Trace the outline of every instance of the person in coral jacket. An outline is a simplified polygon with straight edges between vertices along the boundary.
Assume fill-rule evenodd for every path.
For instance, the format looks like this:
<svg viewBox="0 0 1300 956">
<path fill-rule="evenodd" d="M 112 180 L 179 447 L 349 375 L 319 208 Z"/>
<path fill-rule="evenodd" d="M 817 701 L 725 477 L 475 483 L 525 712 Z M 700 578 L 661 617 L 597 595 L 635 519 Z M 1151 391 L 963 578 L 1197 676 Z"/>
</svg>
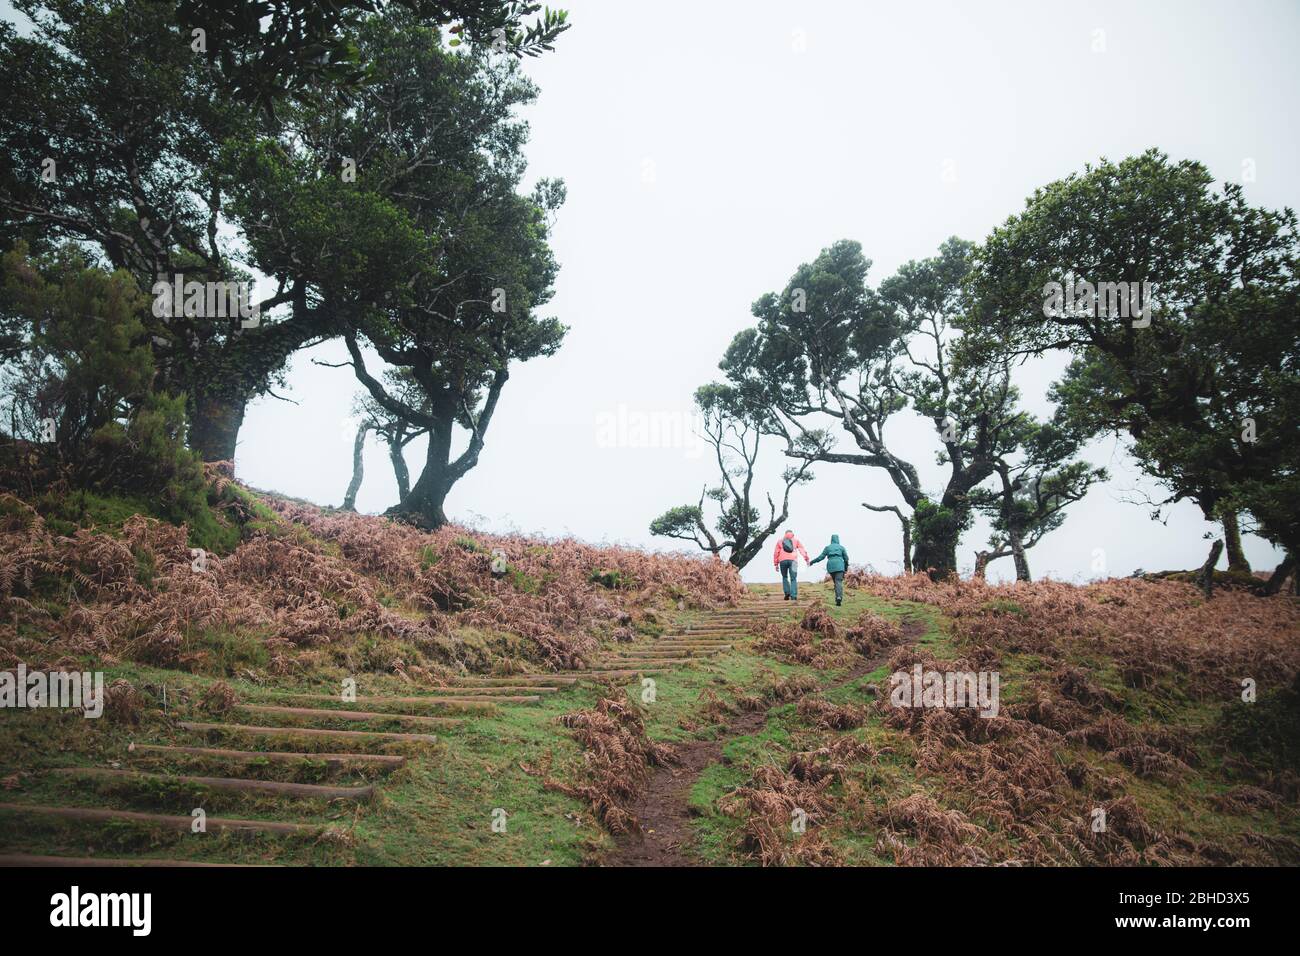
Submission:
<svg viewBox="0 0 1300 956">
<path fill-rule="evenodd" d="M 773 554 L 774 566 L 781 574 L 785 600 L 797 601 L 797 563 L 798 555 L 802 555 L 804 562 L 808 563 L 808 554 L 801 542 L 796 538 L 792 530 L 787 530 L 783 538 L 778 541 Z"/>
</svg>

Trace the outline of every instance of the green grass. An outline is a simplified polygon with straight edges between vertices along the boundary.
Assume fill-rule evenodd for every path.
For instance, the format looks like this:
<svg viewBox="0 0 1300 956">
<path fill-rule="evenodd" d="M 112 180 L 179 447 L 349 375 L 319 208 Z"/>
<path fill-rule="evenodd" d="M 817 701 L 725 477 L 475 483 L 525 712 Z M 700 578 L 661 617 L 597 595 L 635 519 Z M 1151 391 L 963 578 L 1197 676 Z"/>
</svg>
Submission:
<svg viewBox="0 0 1300 956">
<path fill-rule="evenodd" d="M 195 745 L 204 739 L 177 726 L 176 720 L 212 720 L 200 701 L 215 679 L 224 679 L 243 701 L 331 708 L 332 704 L 287 700 L 283 693 L 337 694 L 343 677 L 356 676 L 360 695 L 409 694 L 412 686 L 387 669 L 393 659 L 419 660 L 419 650 L 389 638 L 372 637 L 323 648 L 309 672 L 268 679 L 265 634 L 211 629 L 190 635 L 183 650 L 194 662 L 190 673 L 125 662 L 104 666 L 85 658 L 82 669 L 104 669 L 108 682 L 123 677 L 148 696 L 136 725 L 46 709 L 6 713 L 0 727 L 0 778 L 11 780 L 0 799 L 18 802 L 130 808 L 185 814 L 200 803 L 213 815 L 285 820 L 319 826 L 321 834 L 300 838 L 173 834 L 135 825 L 81 826 L 6 815 L 0 818 L 0 847 L 30 853 L 156 855 L 203 861 L 327 865 L 576 865 L 599 860 L 614 844 L 584 803 L 547 786 L 548 781 L 579 782 L 585 762 L 579 746 L 556 718 L 593 705 L 604 694 L 622 694 L 643 713 L 647 732 L 654 741 L 719 740 L 722 758 L 703 770 L 689 792 L 694 853 L 706 864 L 752 864 L 740 848 L 745 819 L 724 814 L 719 805 L 765 763 L 784 768 L 793 752 L 820 747 L 839 734 L 805 725 L 793 703 L 771 705 L 750 734 L 728 732 L 737 699 L 763 693 L 782 677 L 813 674 L 821 685 L 820 695 L 837 704 L 864 704 L 868 688 L 888 679 L 887 666 L 853 677 L 841 670 L 817 671 L 766 657 L 745 637 L 729 652 L 654 677 L 654 700 L 644 700 L 641 681 L 568 686 L 532 705 L 502 705 L 496 714 L 466 713 L 458 726 L 434 729 L 382 719 L 372 724 L 336 720 L 341 729 L 395 729 L 439 735 L 435 746 L 378 743 L 359 749 L 408 755 L 406 767 L 387 775 L 370 768 L 331 772 L 323 763 L 238 765 L 205 758 L 127 753 L 131 741 Z M 1212 706 L 1198 701 L 1172 677 L 1152 694 L 1126 687 L 1113 663 L 1080 646 L 1067 658 L 1121 698 L 1123 715 L 1134 724 L 1186 731 L 1195 743 L 1211 729 L 1225 729 L 1241 755 L 1276 772 L 1295 771 L 1300 725 L 1295 694 L 1272 694 L 1251 705 Z M 1217 810 L 1212 800 L 1237 782 L 1226 756 L 1199 745 L 1192 772 L 1172 781 L 1145 780 L 1086 746 L 1061 744 L 1057 759 L 1081 762 L 1124 783 L 1155 827 L 1201 840 L 1241 839 L 1247 832 L 1295 838 L 1297 817 L 1285 809 L 1236 815 Z M 913 740 L 872 716 L 862 728 L 843 732 L 882 749 L 875 761 L 854 764 L 830 792 L 840 810 L 821 825 L 842 861 L 856 865 L 889 865 L 893 857 L 877 847 L 872 811 L 919 790 L 947 806 L 971 812 L 968 798 L 916 770 Z M 54 767 L 114 765 L 153 772 L 238 776 L 351 786 L 378 782 L 378 797 L 366 806 L 207 793 L 182 784 L 76 782 L 44 772 Z M 847 591 L 844 607 L 835 608 L 828 585 L 803 583 L 799 604 L 777 606 L 796 616 L 820 597 L 837 621 L 849 625 L 865 610 L 907 625 L 915 641 L 940 660 L 964 653 L 938 608 Z M 1006 652 L 1001 663 L 1003 706 L 1019 700 L 1026 682 L 1050 665 L 1038 655 Z M 516 655 L 523 649 L 522 639 L 466 629 L 454 638 L 471 653 Z M 212 736 L 212 741 L 248 750 L 333 750 L 337 743 Z M 236 713 L 234 719 L 256 724 L 293 722 Z M 505 833 L 492 828 L 497 809 L 507 813 Z"/>
<path fill-rule="evenodd" d="M 694 850 L 704 862 L 715 864 L 746 864 L 754 862 L 742 853 L 743 819 L 722 813 L 719 801 L 749 781 L 759 764 L 772 763 L 784 769 L 791 753 L 820 746 L 828 732 L 808 727 L 798 717 L 795 703 L 772 706 L 760 731 L 726 741 L 722 760 L 706 768 L 690 791 L 690 808 L 695 817 L 693 824 Z M 835 607 L 831 585 L 803 583 L 797 604 L 780 606 L 799 616 L 816 600 L 821 598 L 836 621 L 849 626 L 866 610 L 896 622 L 919 621 L 925 629 L 915 638 L 938 656 L 952 656 L 942 618 L 933 607 L 907 602 L 892 602 L 852 590 L 846 591 L 843 606 Z M 908 755 L 910 743 L 903 734 L 884 728 L 874 717 L 867 726 L 846 733 L 897 749 L 897 754 L 885 757 L 879 766 L 854 765 L 850 775 L 872 785 L 873 797 L 883 804 L 887 797 L 909 793 L 917 785 Z M 848 681 L 843 670 L 816 671 L 810 668 L 793 668 L 758 655 L 743 646 L 732 667 L 744 666 L 755 672 L 804 673 L 814 675 L 822 685 L 822 695 L 836 703 L 864 703 L 867 699 L 864 688 L 887 677 L 886 666 Z M 881 865 L 890 861 L 876 854 L 874 835 L 855 828 L 849 818 L 829 824 L 831 843 L 846 862 L 858 865 Z M 843 798 L 844 786 L 838 783 L 831 787 L 832 797 Z"/>
<path fill-rule="evenodd" d="M 838 782 L 829 790 L 839 809 L 825 829 L 841 860 L 850 865 L 891 865 L 893 856 L 876 848 L 876 828 L 868 823 L 870 810 L 919 790 L 943 805 L 963 810 L 978 824 L 997 827 L 977 814 L 969 800 L 937 778 L 917 774 L 910 736 L 884 726 L 874 714 L 862 728 L 841 733 L 803 726 L 792 704 L 773 708 L 761 732 L 726 741 L 723 760 L 705 769 L 691 790 L 690 805 L 694 815 L 694 850 L 705 862 L 717 864 L 752 862 L 739 852 L 744 820 L 721 813 L 718 803 L 737 788 L 746 785 L 761 762 L 784 766 L 793 751 L 821 746 L 835 736 L 850 735 L 886 749 L 874 763 L 849 766 L 846 783 Z M 1135 724 L 1187 731 L 1195 745 L 1205 730 L 1220 721 L 1232 732 L 1238 754 L 1276 771 L 1296 770 L 1296 740 L 1300 738 L 1300 709 L 1293 694 L 1274 694 L 1254 705 L 1209 705 L 1198 702 L 1172 679 L 1148 693 L 1125 686 L 1113 662 L 1092 657 L 1085 648 L 1067 656 L 1100 685 L 1120 695 L 1122 715 Z M 1286 810 L 1230 814 L 1215 807 L 1213 798 L 1231 787 L 1235 778 L 1222 759 L 1199 745 L 1192 772 L 1171 780 L 1141 779 L 1125 767 L 1084 746 L 1063 743 L 1056 750 L 1061 761 L 1080 760 L 1123 783 L 1123 792 L 1134 796 L 1154 827 L 1165 832 L 1183 832 L 1195 840 L 1230 841 L 1251 833 L 1296 839 L 1300 834 L 1296 815 Z M 920 621 L 925 628 L 914 640 L 939 660 L 962 656 L 963 652 L 939 610 L 934 606 L 886 601 L 854 591 L 847 591 L 843 608 L 836 608 L 828 585 L 800 587 L 801 609 L 820 596 L 836 620 L 849 624 L 865 609 L 896 621 Z M 1005 653 L 1000 668 L 1003 707 L 1023 698 L 1028 679 L 1041 674 L 1050 664 L 1035 654 Z M 864 688 L 888 678 L 887 667 L 880 667 L 849 682 L 837 671 L 814 672 L 823 686 L 820 695 L 837 704 L 865 702 Z M 744 652 L 733 665 L 760 669 L 769 663 Z M 1011 601 L 989 602 L 997 613 L 1018 615 L 1022 610 Z"/>
</svg>

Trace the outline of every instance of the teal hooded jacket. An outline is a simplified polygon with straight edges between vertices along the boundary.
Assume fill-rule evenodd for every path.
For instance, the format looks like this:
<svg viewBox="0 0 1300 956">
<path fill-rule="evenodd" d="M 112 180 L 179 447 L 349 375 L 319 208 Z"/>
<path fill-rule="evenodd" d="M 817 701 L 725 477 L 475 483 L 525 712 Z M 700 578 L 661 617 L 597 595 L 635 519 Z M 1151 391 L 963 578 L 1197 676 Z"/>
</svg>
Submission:
<svg viewBox="0 0 1300 956">
<path fill-rule="evenodd" d="M 819 556 L 808 563 L 815 564 L 824 559 L 827 559 L 827 571 L 833 573 L 847 571 L 849 560 L 848 552 L 839 542 L 838 534 L 832 534 L 831 543 L 825 547 Z"/>
</svg>

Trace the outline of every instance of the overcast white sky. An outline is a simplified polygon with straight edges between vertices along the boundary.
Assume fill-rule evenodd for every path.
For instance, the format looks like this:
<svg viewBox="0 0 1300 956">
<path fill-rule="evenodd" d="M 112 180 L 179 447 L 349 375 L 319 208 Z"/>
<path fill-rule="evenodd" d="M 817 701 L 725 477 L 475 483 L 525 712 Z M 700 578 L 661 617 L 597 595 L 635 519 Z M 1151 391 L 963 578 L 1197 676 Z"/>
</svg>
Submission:
<svg viewBox="0 0 1300 956">
<path fill-rule="evenodd" d="M 795 267 L 840 237 L 862 241 L 876 284 L 909 259 L 930 256 L 950 234 L 979 241 L 1035 188 L 1103 156 L 1117 160 L 1152 146 L 1206 163 L 1219 179 L 1241 180 L 1247 160 L 1256 172 L 1246 194 L 1254 204 L 1279 207 L 1300 201 L 1296 109 L 1300 8 L 1294 2 L 697 2 L 568 0 L 573 26 L 550 56 L 526 64 L 542 91 L 531 111 L 530 175 L 564 177 L 569 194 L 553 239 L 562 269 L 550 311 L 572 328 L 559 355 L 514 368 L 478 467 L 454 490 L 447 505 L 452 518 L 478 527 L 672 548 L 647 533 L 650 520 L 671 505 L 691 502 L 718 476 L 690 434 L 691 394 L 697 386 L 718 377 L 716 364 L 734 334 L 751 323 L 749 304 L 763 292 L 782 288 Z M 314 367 L 309 358 L 342 359 L 342 347 L 328 345 L 297 357 L 290 374 L 292 405 L 266 398 L 249 409 L 238 452 L 238 474 L 246 482 L 328 504 L 340 502 L 350 474 L 351 431 L 345 423 L 356 386 L 349 370 Z M 1148 490 L 1121 449 L 1106 441 L 1092 451 L 1115 477 L 1073 508 L 1065 525 L 1029 554 L 1035 577 L 1092 578 L 1099 548 L 1108 574 L 1199 564 L 1210 528 L 1191 504 L 1176 506 L 1165 526 L 1148 520 L 1148 508 L 1124 502 Z M 882 472 L 822 464 L 813 484 L 795 490 L 789 523 L 812 550 L 839 532 L 853 559 L 889 573 L 899 568 L 900 533 L 894 515 L 867 513 L 860 502 L 897 503 L 898 496 Z M 597 424 L 621 411 L 630 425 L 653 418 L 677 425 L 673 447 L 643 448 L 631 429 L 609 448 Z M 886 436 L 938 487 L 930 426 L 901 419 Z M 394 502 L 396 485 L 382 448 L 370 447 L 359 508 L 376 513 Z M 1044 391 L 1061 362 L 1025 369 L 1019 381 L 1032 410 L 1048 412 Z M 958 556 L 967 569 L 988 535 L 983 525 L 967 533 Z M 1246 551 L 1256 566 L 1278 560 L 1266 543 L 1251 536 Z M 746 569 L 749 580 L 776 580 L 765 554 Z M 784 464 L 774 444 L 764 458 L 769 485 Z M 409 457 L 414 479 L 422 457 L 414 448 Z M 1003 560 L 991 576 L 1013 573 Z"/>
</svg>

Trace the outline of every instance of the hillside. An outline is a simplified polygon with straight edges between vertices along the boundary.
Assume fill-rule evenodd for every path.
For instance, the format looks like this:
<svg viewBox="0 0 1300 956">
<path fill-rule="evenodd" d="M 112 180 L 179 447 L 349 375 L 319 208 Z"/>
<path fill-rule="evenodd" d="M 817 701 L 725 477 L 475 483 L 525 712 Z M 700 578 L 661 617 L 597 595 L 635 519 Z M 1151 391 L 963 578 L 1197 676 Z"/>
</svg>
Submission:
<svg viewBox="0 0 1300 956">
<path fill-rule="evenodd" d="M 203 532 L 134 512 L 140 502 L 0 497 L 0 667 L 105 672 L 105 717 L 49 708 L 0 712 L 0 854 L 216 863 L 383 864 L 1210 864 L 1299 862 L 1300 604 L 1221 587 L 1208 604 L 1189 583 L 1116 579 L 1085 587 L 1052 582 L 997 586 L 851 574 L 844 607 L 829 606 L 823 585 L 805 585 L 795 606 L 768 587 L 745 587 L 723 562 L 448 527 L 433 533 L 252 491 L 215 471 Z M 889 675 L 921 671 L 997 673 L 1000 691 L 996 717 L 961 708 L 895 706 Z M 1243 680 L 1254 681 L 1256 700 L 1243 701 Z M 208 831 L 192 832 L 200 808 Z"/>
</svg>

